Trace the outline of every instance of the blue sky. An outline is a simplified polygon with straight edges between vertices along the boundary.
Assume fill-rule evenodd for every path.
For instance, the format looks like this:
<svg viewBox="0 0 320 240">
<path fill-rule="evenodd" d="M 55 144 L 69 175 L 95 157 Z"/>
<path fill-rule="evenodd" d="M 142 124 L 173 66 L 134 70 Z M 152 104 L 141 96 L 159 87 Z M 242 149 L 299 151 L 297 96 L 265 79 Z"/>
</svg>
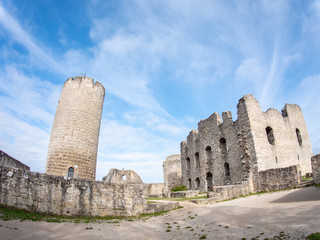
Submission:
<svg viewBox="0 0 320 240">
<path fill-rule="evenodd" d="M 281 110 L 286 102 L 299 104 L 303 110 L 313 148 L 314 155 L 320 151 L 320 1 L 208 1 L 174 0 L 148 1 L 59 0 L 52 1 L 0 0 L 0 149 L 30 166 L 33 171 L 44 172 L 49 139 L 55 112 L 63 83 L 67 78 L 84 74 L 102 83 L 106 90 L 100 135 L 97 169 L 97 180 L 108 174 L 110 168 L 122 168 L 135 170 L 145 182 L 163 182 L 162 163 L 168 155 L 179 153 L 180 142 L 184 140 L 191 129 L 197 129 L 197 123 L 215 112 L 231 110 L 236 121 L 236 104 L 243 95 L 250 93 L 256 97 L 265 112 L 270 106 Z"/>
</svg>

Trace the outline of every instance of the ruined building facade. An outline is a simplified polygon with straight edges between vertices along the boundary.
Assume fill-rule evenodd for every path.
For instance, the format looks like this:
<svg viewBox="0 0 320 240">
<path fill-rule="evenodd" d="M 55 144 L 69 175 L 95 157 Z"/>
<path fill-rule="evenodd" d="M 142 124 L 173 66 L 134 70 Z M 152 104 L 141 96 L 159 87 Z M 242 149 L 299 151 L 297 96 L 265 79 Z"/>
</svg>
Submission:
<svg viewBox="0 0 320 240">
<path fill-rule="evenodd" d="M 98 82 L 94 82 L 93 78 L 81 77 L 70 78 L 65 81 L 56 112 L 49 144 L 46 169 L 46 174 L 53 175 L 80 178 L 90 180 L 95 180 L 97 155 L 100 126 L 103 105 L 105 93 L 104 87 Z"/>
<path fill-rule="evenodd" d="M 253 192 L 265 183 L 261 182 L 265 172 L 276 169 L 285 169 L 288 167 L 296 165 L 300 175 L 312 172 L 310 159 L 312 155 L 312 149 L 305 121 L 301 110 L 298 105 L 286 104 L 281 113 L 275 109 L 270 109 L 266 112 L 262 111 L 260 106 L 256 99 L 251 95 L 247 95 L 240 99 L 237 108 L 238 119 L 235 121 L 232 120 L 231 112 L 222 112 L 222 120 L 218 113 L 214 113 L 208 118 L 199 122 L 198 127 L 198 131 L 192 130 L 187 137 L 187 141 L 181 142 L 181 163 L 182 183 L 189 189 L 197 189 L 201 191 L 210 191 L 215 186 L 220 186 L 234 184 L 239 184 L 247 180 Z"/>
</svg>

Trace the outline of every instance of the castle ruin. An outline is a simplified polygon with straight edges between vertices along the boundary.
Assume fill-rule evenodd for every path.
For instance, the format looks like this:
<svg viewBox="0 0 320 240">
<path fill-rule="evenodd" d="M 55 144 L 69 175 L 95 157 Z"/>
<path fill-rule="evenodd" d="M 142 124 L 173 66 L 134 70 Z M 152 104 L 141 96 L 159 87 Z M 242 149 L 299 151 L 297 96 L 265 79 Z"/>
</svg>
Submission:
<svg viewBox="0 0 320 240">
<path fill-rule="evenodd" d="M 238 184 L 244 181 L 249 181 L 250 185 L 251 191 L 257 191 L 264 184 L 262 176 L 264 172 L 279 169 L 285 169 L 291 166 L 297 166 L 298 172 L 300 176 L 312 172 L 310 159 L 312 155 L 312 149 L 305 121 L 301 110 L 298 105 L 286 104 L 281 113 L 275 109 L 270 109 L 266 112 L 262 111 L 260 106 L 256 99 L 251 95 L 247 95 L 240 99 L 237 106 L 238 114 L 238 119 L 235 121 L 232 120 L 231 112 L 222 112 L 222 120 L 218 113 L 213 113 L 209 118 L 202 120 L 198 123 L 198 130 L 192 130 L 187 137 L 187 141 L 181 142 L 181 160 L 182 184 L 191 190 L 208 191 L 212 191 L 213 187 L 227 185 Z"/>
</svg>

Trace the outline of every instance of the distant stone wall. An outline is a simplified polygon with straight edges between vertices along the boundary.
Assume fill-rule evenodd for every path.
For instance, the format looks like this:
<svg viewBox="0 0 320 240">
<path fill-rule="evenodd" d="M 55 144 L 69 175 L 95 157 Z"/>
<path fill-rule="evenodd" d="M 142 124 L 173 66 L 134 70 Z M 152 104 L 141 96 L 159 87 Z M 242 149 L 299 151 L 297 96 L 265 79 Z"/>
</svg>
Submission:
<svg viewBox="0 0 320 240">
<path fill-rule="evenodd" d="M 148 204 L 148 206 L 146 212 L 147 213 L 153 213 L 162 211 L 166 211 L 174 209 L 177 209 L 179 206 L 179 202 L 164 202 L 160 203 L 160 202 L 158 203 L 154 203 Z"/>
<path fill-rule="evenodd" d="M 300 171 L 301 173 L 300 166 L 298 165 L 288 167 L 284 168 L 269 169 L 269 170 L 259 172 L 259 187 L 258 191 L 270 191 L 291 188 L 295 187 L 300 181 L 301 178 Z"/>
<path fill-rule="evenodd" d="M 190 190 L 186 191 L 183 191 L 171 192 L 171 197 L 176 198 L 184 197 L 185 198 L 190 198 L 195 197 L 198 193 L 199 195 L 199 190 Z"/>
<path fill-rule="evenodd" d="M 179 154 L 174 154 L 176 155 L 171 155 L 167 157 L 165 161 L 163 162 L 164 180 L 165 188 L 164 190 L 167 195 L 170 194 L 171 189 L 174 187 L 182 185 L 181 165 L 181 155 Z"/>
<path fill-rule="evenodd" d="M 0 166 L 15 168 L 25 170 L 30 170 L 30 167 L 24 164 L 10 156 L 4 152 L 0 150 Z"/>
<path fill-rule="evenodd" d="M 313 179 L 316 184 L 320 184 L 320 154 L 318 154 L 316 155 L 311 158 L 312 166 Z"/>
<path fill-rule="evenodd" d="M 164 197 L 164 187 L 165 187 L 164 183 L 153 183 L 149 184 L 143 184 L 143 196 L 146 197 Z"/>
<path fill-rule="evenodd" d="M 0 203 L 6 205 L 37 212 L 61 215 L 77 215 L 100 216 L 128 216 L 141 214 L 147 212 L 147 205 L 146 201 L 143 197 L 143 184 L 105 184 L 101 182 L 90 181 L 82 179 L 65 179 L 61 177 L 42 174 L 21 169 L 17 169 L 5 167 L 0 167 Z"/>
<path fill-rule="evenodd" d="M 143 182 L 137 173 L 136 173 L 132 170 L 120 170 L 113 168 L 109 171 L 108 175 L 103 178 L 102 181 L 106 183 L 116 183 L 121 184 L 134 183 L 143 184 Z"/>
<path fill-rule="evenodd" d="M 248 181 L 244 181 L 242 182 L 234 185 L 220 186 L 213 187 L 213 191 L 207 193 L 209 198 L 205 199 L 199 199 L 193 200 L 191 201 L 200 204 L 212 204 L 221 201 L 247 195 L 251 193 L 252 192 L 250 182 Z"/>
</svg>

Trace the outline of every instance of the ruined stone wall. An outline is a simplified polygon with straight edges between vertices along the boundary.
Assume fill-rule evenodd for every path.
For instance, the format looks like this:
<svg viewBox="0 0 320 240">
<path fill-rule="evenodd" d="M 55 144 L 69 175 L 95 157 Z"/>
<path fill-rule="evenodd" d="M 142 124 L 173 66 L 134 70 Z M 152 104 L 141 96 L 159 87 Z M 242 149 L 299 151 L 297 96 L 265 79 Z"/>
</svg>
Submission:
<svg viewBox="0 0 320 240">
<path fill-rule="evenodd" d="M 320 184 L 320 154 L 318 154 L 316 155 L 311 158 L 312 166 L 313 181 L 317 184 Z"/>
<path fill-rule="evenodd" d="M 30 167 L 24 164 L 10 156 L 4 152 L 0 150 L 0 166 L 8 167 L 13 168 L 25 170 L 30 170 Z"/>
<path fill-rule="evenodd" d="M 223 121 L 218 113 L 214 113 L 207 119 L 200 121 L 198 125 L 198 131 L 192 130 L 187 137 L 187 141 L 181 142 L 181 163 L 183 184 L 187 186 L 190 189 L 198 189 L 201 191 L 211 190 L 213 186 L 237 183 L 243 179 L 242 158 L 244 154 L 242 146 L 244 145 L 243 140 L 240 135 L 240 128 L 237 123 L 232 121 L 231 112 L 223 112 L 222 116 Z"/>
<path fill-rule="evenodd" d="M 56 112 L 51 135 L 47 160 L 46 173 L 51 175 L 66 176 L 69 169 L 74 171 L 73 177 L 94 180 L 96 172 L 96 164 L 100 124 L 104 98 L 105 92 L 104 87 L 98 82 L 94 83 L 93 79 L 86 77 L 74 77 L 65 81 Z"/>
<path fill-rule="evenodd" d="M 292 188 L 296 186 L 301 180 L 300 170 L 300 166 L 298 165 L 288 167 L 284 168 L 270 169 L 263 171 L 259 172 L 259 187 L 258 191 L 269 191 L 285 189 Z"/>
<path fill-rule="evenodd" d="M 165 187 L 164 188 L 165 193 L 170 193 L 171 189 L 174 187 L 182 185 L 181 168 L 181 155 L 179 154 L 174 154 L 176 155 L 171 155 L 167 157 L 165 161 L 163 162 L 164 180 Z"/>
<path fill-rule="evenodd" d="M 258 171 L 262 171 L 275 168 L 284 168 L 293 165 L 300 164 L 302 175 L 304 175 L 311 172 L 311 168 L 310 159 L 312 155 L 312 149 L 305 121 L 301 110 L 298 105 L 286 104 L 281 114 L 278 110 L 270 108 L 266 113 L 262 111 L 260 106 L 256 99 L 251 95 L 247 95 L 245 98 L 245 104 L 247 109 L 254 145 L 256 157 L 258 165 Z M 270 135 L 273 142 L 270 142 L 267 134 L 268 129 L 272 132 Z"/>
<path fill-rule="evenodd" d="M 132 170 L 120 170 L 113 168 L 109 171 L 108 175 L 103 178 L 102 181 L 106 183 L 112 183 L 125 184 L 130 183 L 143 184 L 143 182 L 137 173 L 136 173 Z"/>
<path fill-rule="evenodd" d="M 6 205 L 37 212 L 54 214 L 59 215 L 78 215 L 101 216 L 119 216 L 121 215 L 128 216 L 146 213 L 147 206 L 146 201 L 143 197 L 143 184 L 106 184 L 102 182 L 89 181 L 82 179 L 66 179 L 62 177 L 54 176 L 32 172 L 26 170 L 10 168 L 0 166 L 0 203 Z"/>
<path fill-rule="evenodd" d="M 164 197 L 165 193 L 164 188 L 165 188 L 165 184 L 163 183 L 144 183 L 143 186 L 143 196 L 146 197 Z"/>
<path fill-rule="evenodd" d="M 182 183 L 190 189 L 198 189 L 202 191 L 212 190 L 212 186 L 216 186 L 234 184 L 247 180 L 250 184 L 250 191 L 257 191 L 259 188 L 260 177 L 259 172 L 270 169 L 281 168 L 286 168 L 293 165 L 301 165 L 301 174 L 305 174 L 311 171 L 310 159 L 312 154 L 312 150 L 308 133 L 301 109 L 298 105 L 287 104 L 281 113 L 274 109 L 270 109 L 266 112 L 262 111 L 260 106 L 256 99 L 251 95 L 247 95 L 240 99 L 237 106 L 238 114 L 237 120 L 233 122 L 231 112 L 222 112 L 222 120 L 218 113 L 214 113 L 207 119 L 200 121 L 198 125 L 198 131 L 192 130 L 187 137 L 187 141 L 181 142 L 181 157 Z"/>
</svg>

